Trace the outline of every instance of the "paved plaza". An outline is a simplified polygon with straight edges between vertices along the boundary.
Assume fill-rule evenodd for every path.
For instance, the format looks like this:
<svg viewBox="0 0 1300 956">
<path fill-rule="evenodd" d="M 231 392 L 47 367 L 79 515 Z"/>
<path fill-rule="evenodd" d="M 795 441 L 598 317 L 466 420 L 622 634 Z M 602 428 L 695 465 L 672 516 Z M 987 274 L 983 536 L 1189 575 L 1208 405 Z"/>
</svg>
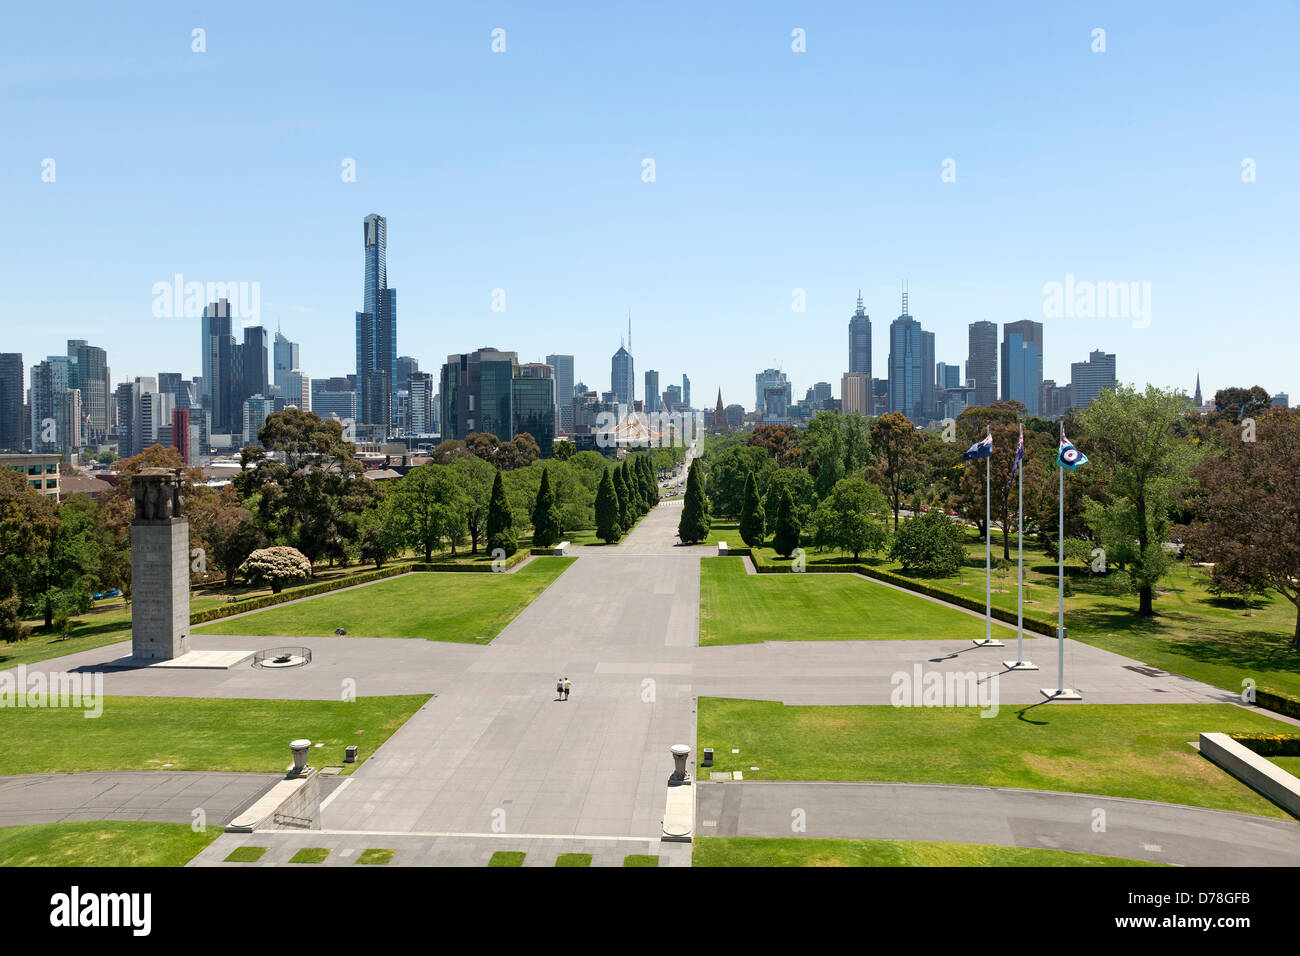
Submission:
<svg viewBox="0 0 1300 956">
<path fill-rule="evenodd" d="M 699 561 L 717 549 L 675 544 L 681 502 L 664 502 L 616 546 L 577 548 L 578 559 L 486 647 L 403 638 L 292 638 L 195 635 L 194 649 L 253 650 L 288 644 L 311 647 L 313 663 L 301 668 L 262 671 L 247 664 L 228 671 L 104 671 L 105 694 L 337 700 L 345 681 L 353 681 L 359 696 L 430 692 L 436 696 L 323 801 L 322 832 L 224 835 L 193 864 L 219 863 L 234 845 L 271 845 L 264 864 L 285 863 L 296 847 L 393 848 L 399 864 L 480 865 L 497 849 L 528 849 L 528 865 L 552 865 L 556 852 L 591 852 L 584 841 L 598 843 L 597 865 L 619 865 L 625 853 L 662 852 L 677 866 L 690 852 L 659 842 L 673 743 L 695 744 L 698 696 L 766 699 L 794 704 L 888 704 L 893 674 L 914 669 L 999 674 L 1001 705 L 1040 703 L 1039 689 L 1056 681 L 1056 641 L 1042 636 L 1026 640 L 1026 653 L 1040 671 L 1007 673 L 1001 662 L 1015 656 L 1014 631 L 998 627 L 1004 648 L 981 648 L 962 640 L 782 642 L 699 648 Z M 880 837 L 1039 846 L 1189 863 L 1242 862 L 1253 852 L 1272 860 L 1300 858 L 1294 824 L 1136 801 L 994 789 L 827 784 L 747 783 L 698 785 L 697 835 L 788 835 L 791 794 L 812 806 L 808 836 Z M 1233 701 L 1225 692 L 1072 640 L 1066 646 L 1067 685 L 1081 690 L 1088 703 L 1182 703 Z M 121 644 L 50 661 L 28 670 L 96 669 L 124 653 Z M 1102 840 L 1087 829 L 1086 808 L 1112 805 L 1119 824 Z M 563 675 L 573 683 L 571 698 L 558 700 L 554 683 Z M 351 862 L 339 851 L 325 865 Z M 861 578 L 863 587 L 887 586 Z"/>
</svg>

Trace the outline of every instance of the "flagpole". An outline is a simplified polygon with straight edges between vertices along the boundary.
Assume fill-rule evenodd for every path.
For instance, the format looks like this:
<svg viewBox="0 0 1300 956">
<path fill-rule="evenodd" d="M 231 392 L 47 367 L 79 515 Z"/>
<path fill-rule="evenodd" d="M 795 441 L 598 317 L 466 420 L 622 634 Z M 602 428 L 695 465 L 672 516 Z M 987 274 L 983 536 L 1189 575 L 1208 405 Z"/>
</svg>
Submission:
<svg viewBox="0 0 1300 956">
<path fill-rule="evenodd" d="M 1002 642 L 992 640 L 991 635 L 991 487 L 991 472 L 990 468 L 992 454 L 990 446 L 989 455 L 985 458 L 986 464 L 986 615 L 986 635 L 982 641 L 977 640 L 973 642 L 976 646 L 986 646 L 997 647 L 1004 646 Z M 991 425 L 986 425 L 986 436 L 990 441 L 991 447 Z"/>
<path fill-rule="evenodd" d="M 1081 699 L 1081 695 L 1065 688 L 1063 675 L 1064 659 L 1065 628 L 1064 624 L 1063 565 L 1064 541 L 1064 473 L 1065 469 L 1060 456 L 1060 444 L 1058 443 L 1058 603 L 1058 626 L 1057 630 L 1058 648 L 1058 687 L 1055 691 L 1045 688 L 1040 691 L 1049 699 Z M 1064 443 L 1063 419 L 1060 425 L 1060 443 Z"/>
<path fill-rule="evenodd" d="M 1024 466 L 1023 445 L 1023 422 L 1020 426 L 1017 458 L 1019 463 L 1018 472 L 1018 607 L 1017 616 L 1017 654 L 1015 662 L 1002 662 L 1010 670 L 1037 670 L 1037 666 L 1024 660 L 1023 651 L 1023 481 Z"/>
</svg>

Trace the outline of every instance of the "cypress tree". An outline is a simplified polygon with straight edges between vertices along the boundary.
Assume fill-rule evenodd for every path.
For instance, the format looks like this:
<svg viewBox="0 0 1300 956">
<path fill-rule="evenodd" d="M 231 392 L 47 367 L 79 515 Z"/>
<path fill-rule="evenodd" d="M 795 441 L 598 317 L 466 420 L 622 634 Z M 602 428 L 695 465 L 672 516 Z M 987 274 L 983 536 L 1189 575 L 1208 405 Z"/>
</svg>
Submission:
<svg viewBox="0 0 1300 956">
<path fill-rule="evenodd" d="M 614 471 L 614 485 L 618 500 L 619 525 L 625 532 L 630 530 L 635 519 L 630 499 L 630 490 L 627 485 L 624 466 L 620 464 Z"/>
<path fill-rule="evenodd" d="M 501 472 L 498 468 L 496 473 L 491 494 L 486 522 L 489 553 L 501 549 L 507 557 L 513 555 L 518 548 L 513 525 L 513 518 L 504 491 Z"/>
<path fill-rule="evenodd" d="M 684 543 L 691 544 L 699 543 L 708 537 L 710 523 L 704 491 L 704 479 L 699 459 L 692 461 L 688 474 L 687 485 L 682 515 L 679 521 L 678 536 Z"/>
<path fill-rule="evenodd" d="M 780 492 L 778 508 L 774 531 L 773 547 L 777 553 L 783 557 L 789 557 L 799 544 L 800 534 L 800 529 L 796 521 L 794 505 L 788 489 L 782 488 Z"/>
<path fill-rule="evenodd" d="M 595 505 L 597 536 L 607 544 L 611 544 L 617 541 L 621 535 L 617 495 L 610 471 L 607 466 L 598 487 Z"/>
<path fill-rule="evenodd" d="M 545 548 L 551 547 L 559 541 L 560 535 L 559 512 L 549 480 L 549 469 L 544 469 L 532 514 L 533 532 L 533 546 Z"/>
<path fill-rule="evenodd" d="M 656 507 L 659 502 L 657 478 L 650 457 L 646 456 L 641 459 L 642 463 L 642 467 L 643 479 L 645 483 L 650 508 Z"/>
<path fill-rule="evenodd" d="M 745 482 L 739 527 L 740 534 L 745 544 L 752 548 L 762 547 L 765 535 L 765 517 L 762 503 L 757 494 L 755 477 L 752 471 L 747 474 Z"/>
</svg>

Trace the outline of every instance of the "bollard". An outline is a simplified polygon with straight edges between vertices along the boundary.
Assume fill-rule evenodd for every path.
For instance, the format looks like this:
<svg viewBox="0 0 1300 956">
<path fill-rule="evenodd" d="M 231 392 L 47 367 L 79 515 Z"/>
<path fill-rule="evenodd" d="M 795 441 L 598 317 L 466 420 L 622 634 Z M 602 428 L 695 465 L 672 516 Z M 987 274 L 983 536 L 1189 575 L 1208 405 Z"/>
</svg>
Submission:
<svg viewBox="0 0 1300 956">
<path fill-rule="evenodd" d="M 293 767 L 289 774 L 296 776 L 300 776 L 308 770 L 307 761 L 308 752 L 311 747 L 311 741 L 307 739 L 295 739 L 290 745 L 293 758 Z"/>
</svg>

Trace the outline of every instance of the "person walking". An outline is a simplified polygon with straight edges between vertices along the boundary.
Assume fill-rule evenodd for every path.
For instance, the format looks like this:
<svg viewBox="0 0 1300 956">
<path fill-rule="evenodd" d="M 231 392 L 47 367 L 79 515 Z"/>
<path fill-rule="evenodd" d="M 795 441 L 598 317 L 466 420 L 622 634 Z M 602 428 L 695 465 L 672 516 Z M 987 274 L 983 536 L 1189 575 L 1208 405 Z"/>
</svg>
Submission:
<svg viewBox="0 0 1300 956">
<path fill-rule="evenodd" d="M 571 684 L 568 678 L 566 676 L 563 680 L 563 696 L 566 701 L 569 697 L 571 688 Z"/>
<path fill-rule="evenodd" d="M 556 690 L 557 694 L 557 700 L 563 699 L 564 690 L 563 677 L 557 680 Z"/>
</svg>

